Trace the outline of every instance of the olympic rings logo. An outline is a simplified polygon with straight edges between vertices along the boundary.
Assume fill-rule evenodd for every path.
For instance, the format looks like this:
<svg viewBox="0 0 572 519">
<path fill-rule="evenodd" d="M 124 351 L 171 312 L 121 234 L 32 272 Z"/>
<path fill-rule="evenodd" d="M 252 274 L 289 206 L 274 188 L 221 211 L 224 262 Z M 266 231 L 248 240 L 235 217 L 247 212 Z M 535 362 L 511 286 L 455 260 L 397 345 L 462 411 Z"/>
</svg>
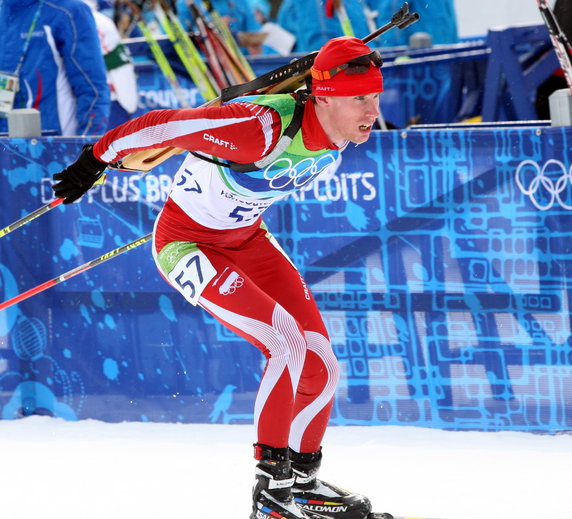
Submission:
<svg viewBox="0 0 572 519">
<path fill-rule="evenodd" d="M 286 157 L 280 158 L 268 166 L 264 171 L 264 178 L 269 181 L 269 187 L 276 190 L 282 190 L 289 189 L 291 184 L 294 189 L 298 189 L 310 182 L 328 168 L 336 163 L 336 159 L 332 154 L 328 154 L 317 159 L 310 157 L 306 158 L 294 165 L 292 160 Z M 285 164 L 283 167 L 280 166 L 281 162 Z"/>
<path fill-rule="evenodd" d="M 543 211 L 547 210 L 553 207 L 556 201 L 563 209 L 572 210 L 572 206 L 565 201 L 562 194 L 566 191 L 568 187 L 572 187 L 572 166 L 567 170 L 566 166 L 560 161 L 553 159 L 549 159 L 542 167 L 536 162 L 532 160 L 525 160 L 520 163 L 516 169 L 515 178 L 516 183 L 522 193 L 528 196 L 536 208 Z M 545 193 L 545 202 L 544 204 L 541 197 Z M 533 177 L 530 181 L 530 172 L 533 172 Z M 558 174 L 560 175 L 557 179 L 551 178 Z M 555 169 L 548 171 L 551 166 L 555 166 Z"/>
<path fill-rule="evenodd" d="M 239 276 L 227 287 L 221 287 L 219 291 L 223 296 L 228 296 L 229 294 L 233 294 L 235 293 L 237 288 L 240 288 L 243 284 L 244 286 L 244 279 Z"/>
</svg>

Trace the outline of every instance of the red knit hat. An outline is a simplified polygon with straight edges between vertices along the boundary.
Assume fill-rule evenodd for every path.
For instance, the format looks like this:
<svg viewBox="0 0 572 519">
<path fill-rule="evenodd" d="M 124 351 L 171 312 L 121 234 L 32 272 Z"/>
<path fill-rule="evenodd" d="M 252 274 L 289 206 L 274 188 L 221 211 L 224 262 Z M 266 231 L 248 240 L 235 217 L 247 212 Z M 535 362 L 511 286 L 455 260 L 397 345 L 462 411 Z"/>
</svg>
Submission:
<svg viewBox="0 0 572 519">
<path fill-rule="evenodd" d="M 316 96 L 356 96 L 379 92 L 383 92 L 383 80 L 380 68 L 381 64 L 381 58 L 378 53 L 374 52 L 358 38 L 344 36 L 332 39 L 325 44 L 320 50 L 311 69 L 312 79 L 312 94 Z M 365 64 L 354 66 L 347 63 L 357 59 Z"/>
</svg>

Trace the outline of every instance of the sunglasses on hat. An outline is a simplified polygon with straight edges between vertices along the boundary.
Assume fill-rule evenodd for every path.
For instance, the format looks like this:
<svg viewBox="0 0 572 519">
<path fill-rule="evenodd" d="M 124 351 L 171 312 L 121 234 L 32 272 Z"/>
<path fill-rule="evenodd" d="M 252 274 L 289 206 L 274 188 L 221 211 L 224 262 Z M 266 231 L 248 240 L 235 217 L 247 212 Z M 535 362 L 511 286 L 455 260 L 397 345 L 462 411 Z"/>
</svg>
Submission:
<svg viewBox="0 0 572 519">
<path fill-rule="evenodd" d="M 362 74 L 368 72 L 371 65 L 378 68 L 382 66 L 383 62 L 381 55 L 378 51 L 372 51 L 371 53 L 357 57 L 343 64 L 326 71 L 320 71 L 311 66 L 311 72 L 312 78 L 319 80 L 326 80 L 331 78 L 340 72 L 344 70 L 346 75 Z"/>
</svg>

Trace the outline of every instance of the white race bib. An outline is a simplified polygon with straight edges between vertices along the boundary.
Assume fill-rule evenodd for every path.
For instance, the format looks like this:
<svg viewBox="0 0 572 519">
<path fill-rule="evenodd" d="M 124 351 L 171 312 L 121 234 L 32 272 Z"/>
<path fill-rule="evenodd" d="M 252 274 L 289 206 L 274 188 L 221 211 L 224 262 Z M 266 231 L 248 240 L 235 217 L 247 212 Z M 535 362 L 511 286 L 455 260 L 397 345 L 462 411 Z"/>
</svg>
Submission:
<svg viewBox="0 0 572 519">
<path fill-rule="evenodd" d="M 169 274 L 168 278 L 171 284 L 184 296 L 187 301 L 196 306 L 203 290 L 216 274 L 216 271 L 205 254 L 198 249 L 181 257 Z"/>
</svg>

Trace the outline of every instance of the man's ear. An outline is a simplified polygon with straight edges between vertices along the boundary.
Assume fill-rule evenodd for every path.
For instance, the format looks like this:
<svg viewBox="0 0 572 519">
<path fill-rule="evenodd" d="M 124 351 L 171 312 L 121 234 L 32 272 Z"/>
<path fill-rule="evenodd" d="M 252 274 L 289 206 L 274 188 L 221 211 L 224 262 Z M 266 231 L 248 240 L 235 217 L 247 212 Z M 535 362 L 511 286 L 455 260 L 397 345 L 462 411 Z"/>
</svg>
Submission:
<svg viewBox="0 0 572 519">
<path fill-rule="evenodd" d="M 316 105 L 321 106 L 327 106 L 331 103 L 328 101 L 330 101 L 329 97 L 325 96 L 316 96 L 314 97 Z"/>
</svg>

